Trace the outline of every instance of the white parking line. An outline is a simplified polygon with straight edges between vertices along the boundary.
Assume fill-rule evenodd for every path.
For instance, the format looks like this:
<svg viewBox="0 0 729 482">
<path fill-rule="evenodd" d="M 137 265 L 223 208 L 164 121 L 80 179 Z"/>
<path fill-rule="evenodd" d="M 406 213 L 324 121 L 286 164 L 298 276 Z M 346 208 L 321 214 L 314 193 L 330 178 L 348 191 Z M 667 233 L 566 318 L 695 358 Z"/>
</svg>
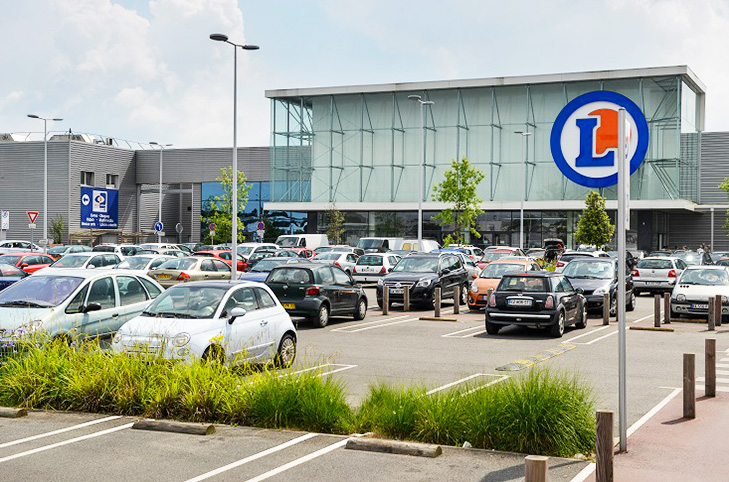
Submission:
<svg viewBox="0 0 729 482">
<path fill-rule="evenodd" d="M 718 383 L 729 383 L 729 379 L 725 378 L 716 378 L 715 382 L 716 381 Z M 705 377 L 696 377 L 696 381 L 699 382 L 705 382 Z"/>
<path fill-rule="evenodd" d="M 565 341 L 566 343 L 570 343 L 577 339 L 594 334 L 594 333 L 610 327 L 606 325 L 588 332 L 580 334 Z M 581 343 L 576 343 L 579 344 L 583 344 Z"/>
<path fill-rule="evenodd" d="M 240 460 L 229 464 L 186 481 L 187 482 L 198 482 L 227 471 L 279 451 L 309 439 L 318 436 L 314 433 L 309 433 L 273 447 Z"/>
<path fill-rule="evenodd" d="M 441 337 L 458 338 L 463 338 L 475 336 L 482 333 L 485 333 L 485 331 L 482 324 L 477 326 L 441 335 Z M 461 333 L 470 332 L 474 330 L 480 330 L 476 332 L 464 335 L 460 335 Z"/>
<path fill-rule="evenodd" d="M 348 438 L 330 445 L 305 456 L 299 458 L 293 461 L 278 467 L 270 471 L 248 480 L 245 482 L 258 482 L 269 478 L 282 472 L 326 454 L 346 445 Z"/>
<path fill-rule="evenodd" d="M 723 364 L 717 363 L 716 366 L 718 368 L 729 368 L 729 364 Z"/>
<path fill-rule="evenodd" d="M 502 375 L 488 374 L 479 373 L 472 375 L 436 388 L 426 392 L 426 395 L 430 395 L 439 391 L 441 391 L 456 385 L 475 378 L 483 376 L 484 377 L 497 377 L 498 379 L 476 388 L 471 390 L 466 394 L 471 393 L 477 390 L 502 381 L 509 377 L 508 376 Z"/>
<path fill-rule="evenodd" d="M 397 321 L 390 322 L 391 319 L 385 320 L 378 320 L 378 324 L 374 324 L 371 326 L 367 326 L 360 328 L 359 327 L 363 325 L 347 326 L 330 330 L 332 332 L 356 333 L 357 332 L 380 328 L 419 320 L 420 316 L 408 318 Z M 448 314 L 452 313 L 452 309 L 448 310 L 445 310 L 440 313 L 444 314 Z"/>
<path fill-rule="evenodd" d="M 43 438 L 70 431 L 75 430 L 96 424 L 121 418 L 120 416 L 112 416 L 104 418 L 90 421 L 49 432 L 36 435 L 13 441 L 0 444 L 0 449 L 3 448 Z"/>
<path fill-rule="evenodd" d="M 62 446 L 81 441 L 96 437 L 117 431 L 129 428 L 133 426 L 132 422 L 127 424 L 86 435 L 49 445 L 12 455 L 0 458 L 0 463 L 41 452 Z"/>
<path fill-rule="evenodd" d="M 329 331 L 340 331 L 347 328 L 353 328 L 371 325 L 389 321 L 393 321 L 401 319 L 410 317 L 410 315 L 404 315 L 400 316 L 383 319 L 373 321 L 361 323 L 357 323 L 356 325 L 348 324 L 347 326 L 335 328 Z"/>
<path fill-rule="evenodd" d="M 618 331 L 613 331 L 615 332 L 612 332 L 597 338 L 588 342 L 582 344 L 586 345 L 590 345 L 596 342 L 613 335 L 618 333 Z"/>
<path fill-rule="evenodd" d="M 354 368 L 358 367 L 358 365 L 336 364 L 328 363 L 324 364 L 297 371 L 292 373 L 285 373 L 280 375 L 280 377 L 298 374 L 330 366 L 333 367 L 338 366 L 343 368 L 336 369 L 326 372 L 324 372 L 318 375 L 319 377 Z"/>
</svg>

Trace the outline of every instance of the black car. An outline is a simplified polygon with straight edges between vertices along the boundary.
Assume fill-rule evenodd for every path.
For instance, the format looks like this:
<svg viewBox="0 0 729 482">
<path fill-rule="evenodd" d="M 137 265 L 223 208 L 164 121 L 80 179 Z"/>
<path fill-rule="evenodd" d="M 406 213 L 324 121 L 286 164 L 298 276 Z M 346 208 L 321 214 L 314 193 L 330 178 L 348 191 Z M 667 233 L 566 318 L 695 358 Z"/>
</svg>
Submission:
<svg viewBox="0 0 729 482">
<path fill-rule="evenodd" d="M 539 272 L 520 274 L 509 274 L 505 275 L 491 296 L 486 311 L 485 326 L 488 334 L 496 335 L 503 326 L 511 325 L 547 328 L 553 337 L 562 337 L 566 326 L 574 324 L 578 328 L 585 328 L 587 323 L 586 302 L 581 289 L 573 287 L 565 276 L 559 273 Z"/>
<path fill-rule="evenodd" d="M 581 288 L 587 300 L 588 311 L 602 311 L 605 292 L 610 294 L 610 315 L 614 317 L 617 313 L 617 288 L 618 284 L 617 273 L 617 260 L 610 258 L 578 258 L 567 264 L 562 273 L 566 276 L 575 288 Z M 630 268 L 626 266 L 626 310 L 631 311 L 635 310 L 636 296 L 633 289 L 634 285 Z"/>
<path fill-rule="evenodd" d="M 277 256 L 277 251 L 271 250 L 270 251 L 266 250 L 258 250 L 250 255 L 247 261 L 247 270 L 251 270 L 258 262 L 264 259 Z"/>
<path fill-rule="evenodd" d="M 290 315 L 308 317 L 317 328 L 327 326 L 330 315 L 352 315 L 356 321 L 364 319 L 367 309 L 367 299 L 363 288 L 354 281 L 349 274 L 335 266 L 316 264 L 308 262 L 302 262 L 275 267 L 269 274 L 265 282 L 274 292 L 283 306 Z"/>
<path fill-rule="evenodd" d="M 467 271 L 458 255 L 451 253 L 415 253 L 401 259 L 388 275 L 383 277 L 378 281 L 376 294 L 378 305 L 383 306 L 382 293 L 385 286 L 389 287 L 389 302 L 402 302 L 405 288 L 409 290 L 411 303 L 432 307 L 434 299 L 434 289 L 440 286 L 443 299 L 453 296 L 455 286 L 460 286 L 460 304 L 467 304 L 470 278 Z"/>
</svg>

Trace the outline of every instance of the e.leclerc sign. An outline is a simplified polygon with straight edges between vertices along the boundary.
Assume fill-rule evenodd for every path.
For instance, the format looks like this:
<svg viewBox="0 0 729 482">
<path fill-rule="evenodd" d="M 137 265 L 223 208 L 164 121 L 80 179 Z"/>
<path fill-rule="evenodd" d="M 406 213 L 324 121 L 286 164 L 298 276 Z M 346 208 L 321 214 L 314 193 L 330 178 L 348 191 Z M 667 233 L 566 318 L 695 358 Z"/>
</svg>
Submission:
<svg viewBox="0 0 729 482">
<path fill-rule="evenodd" d="M 648 148 L 649 132 L 645 117 L 638 106 L 624 95 L 609 91 L 593 91 L 581 95 L 569 102 L 558 115 L 552 128 L 550 140 L 551 151 L 556 165 L 567 178 L 580 185 L 595 188 L 611 186 L 618 183 L 617 165 L 616 161 L 618 144 L 618 108 L 626 108 L 627 134 L 626 158 L 630 160 L 630 174 L 636 171 L 644 159 Z"/>
<path fill-rule="evenodd" d="M 114 190 L 88 187 L 81 187 L 80 224 L 80 228 L 111 229 L 118 229 L 118 191 Z"/>
</svg>

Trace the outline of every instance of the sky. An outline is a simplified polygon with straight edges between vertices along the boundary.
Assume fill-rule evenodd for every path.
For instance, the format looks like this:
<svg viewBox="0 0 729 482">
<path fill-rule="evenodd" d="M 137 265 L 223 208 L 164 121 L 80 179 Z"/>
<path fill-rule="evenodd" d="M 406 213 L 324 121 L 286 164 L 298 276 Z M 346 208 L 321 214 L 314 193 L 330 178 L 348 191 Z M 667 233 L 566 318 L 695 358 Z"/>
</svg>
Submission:
<svg viewBox="0 0 729 482">
<path fill-rule="evenodd" d="M 227 147 L 233 143 L 233 47 L 208 39 L 211 33 L 226 33 L 233 42 L 260 45 L 260 50 L 238 52 L 238 146 L 267 146 L 270 142 L 270 102 L 263 93 L 272 89 L 445 80 L 680 65 L 688 65 L 706 86 L 706 131 L 729 131 L 729 66 L 725 51 L 729 43 L 729 0 L 409 0 L 0 0 L 0 66 L 0 133 L 43 132 L 43 122 L 27 118 L 27 114 L 65 119 L 49 123 L 48 130 L 83 132 L 143 143 L 153 141 L 178 147 Z"/>
</svg>

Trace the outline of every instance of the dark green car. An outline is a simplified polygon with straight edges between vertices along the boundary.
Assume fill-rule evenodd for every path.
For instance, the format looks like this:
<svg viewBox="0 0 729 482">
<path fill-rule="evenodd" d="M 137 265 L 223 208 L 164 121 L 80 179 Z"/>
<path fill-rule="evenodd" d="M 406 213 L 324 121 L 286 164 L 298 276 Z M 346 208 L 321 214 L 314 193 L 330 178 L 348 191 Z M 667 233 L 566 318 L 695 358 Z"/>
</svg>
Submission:
<svg viewBox="0 0 729 482">
<path fill-rule="evenodd" d="M 284 265 L 274 268 L 269 274 L 265 282 L 272 290 L 288 313 L 293 316 L 304 316 L 311 320 L 314 326 L 323 327 L 327 325 L 330 316 L 343 315 L 352 315 L 356 321 L 365 318 L 367 307 L 367 299 L 363 289 L 352 279 L 350 275 L 339 268 L 328 264 L 298 263 L 294 265 Z"/>
</svg>

